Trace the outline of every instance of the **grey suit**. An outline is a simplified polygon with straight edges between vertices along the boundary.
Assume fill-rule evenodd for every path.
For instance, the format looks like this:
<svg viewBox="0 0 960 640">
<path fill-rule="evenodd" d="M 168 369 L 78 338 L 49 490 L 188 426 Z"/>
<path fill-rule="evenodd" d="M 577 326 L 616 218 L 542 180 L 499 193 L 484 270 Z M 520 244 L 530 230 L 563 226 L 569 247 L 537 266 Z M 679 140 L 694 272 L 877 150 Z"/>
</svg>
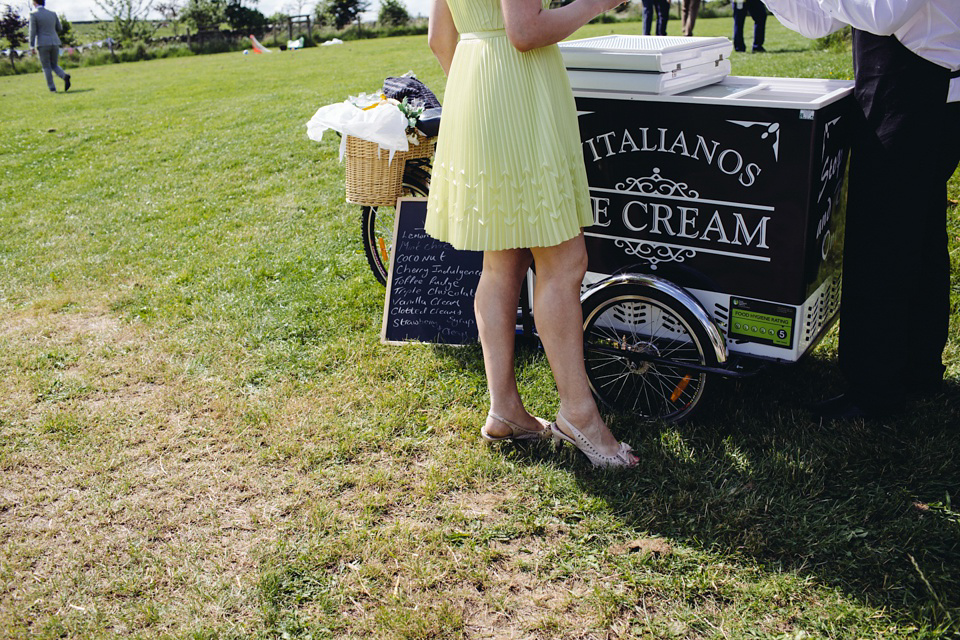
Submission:
<svg viewBox="0 0 960 640">
<path fill-rule="evenodd" d="M 57 14 L 47 9 L 43 6 L 37 6 L 30 15 L 29 22 L 29 38 L 30 46 L 37 49 L 48 87 L 52 91 L 57 91 L 53 79 L 53 72 L 62 79 L 69 77 L 58 64 L 59 50 L 61 43 L 58 33 L 62 28 Z"/>
</svg>

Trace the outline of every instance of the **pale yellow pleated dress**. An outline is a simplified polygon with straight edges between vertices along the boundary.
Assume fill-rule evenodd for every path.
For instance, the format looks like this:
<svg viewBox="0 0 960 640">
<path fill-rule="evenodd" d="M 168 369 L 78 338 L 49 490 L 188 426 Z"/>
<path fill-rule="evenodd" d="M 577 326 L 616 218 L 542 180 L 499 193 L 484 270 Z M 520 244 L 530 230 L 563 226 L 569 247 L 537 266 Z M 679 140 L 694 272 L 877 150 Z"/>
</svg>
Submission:
<svg viewBox="0 0 960 640">
<path fill-rule="evenodd" d="M 558 47 L 554 45 L 521 53 L 510 44 L 503 29 L 503 18 L 499 0 L 447 0 L 460 36 L 445 89 L 442 117 L 429 195 L 425 231 L 459 249 L 486 250 L 552 246 L 579 235 L 581 228 L 593 223 L 574 99 Z"/>
</svg>

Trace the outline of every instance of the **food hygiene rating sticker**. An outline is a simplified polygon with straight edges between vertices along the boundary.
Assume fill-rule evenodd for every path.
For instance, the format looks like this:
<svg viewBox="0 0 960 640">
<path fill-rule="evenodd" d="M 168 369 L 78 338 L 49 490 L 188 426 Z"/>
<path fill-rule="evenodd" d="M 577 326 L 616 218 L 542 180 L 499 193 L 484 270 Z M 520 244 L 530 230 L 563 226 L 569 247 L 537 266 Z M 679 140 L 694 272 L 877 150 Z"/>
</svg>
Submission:
<svg viewBox="0 0 960 640">
<path fill-rule="evenodd" d="M 730 335 L 736 339 L 791 349 L 793 343 L 794 315 L 794 308 L 787 306 L 741 298 L 731 297 Z"/>
</svg>

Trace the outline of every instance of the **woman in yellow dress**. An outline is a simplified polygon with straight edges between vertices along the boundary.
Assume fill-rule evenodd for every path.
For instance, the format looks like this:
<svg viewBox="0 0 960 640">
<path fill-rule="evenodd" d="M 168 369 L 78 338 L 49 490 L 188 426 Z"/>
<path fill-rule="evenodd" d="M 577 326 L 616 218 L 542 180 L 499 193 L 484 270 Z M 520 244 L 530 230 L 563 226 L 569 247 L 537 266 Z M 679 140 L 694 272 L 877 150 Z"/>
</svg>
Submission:
<svg viewBox="0 0 960 640">
<path fill-rule="evenodd" d="M 426 232 L 458 248 L 484 251 L 482 275 L 476 292 L 475 308 L 491 401 L 490 411 L 481 432 L 485 440 L 532 439 L 549 436 L 574 444 L 595 466 L 634 466 L 638 461 L 627 444 L 618 442 L 604 423 L 589 388 L 583 360 L 582 313 L 578 295 L 588 262 L 581 228 L 593 223 L 573 94 L 556 43 L 623 0 L 577 0 L 557 9 L 544 8 L 540 0 L 435 0 L 430 17 L 428 41 L 448 78 L 428 206 Z M 562 401 L 554 424 L 529 414 L 520 398 L 514 371 L 515 316 L 525 273 L 535 262 L 534 318 Z"/>
</svg>

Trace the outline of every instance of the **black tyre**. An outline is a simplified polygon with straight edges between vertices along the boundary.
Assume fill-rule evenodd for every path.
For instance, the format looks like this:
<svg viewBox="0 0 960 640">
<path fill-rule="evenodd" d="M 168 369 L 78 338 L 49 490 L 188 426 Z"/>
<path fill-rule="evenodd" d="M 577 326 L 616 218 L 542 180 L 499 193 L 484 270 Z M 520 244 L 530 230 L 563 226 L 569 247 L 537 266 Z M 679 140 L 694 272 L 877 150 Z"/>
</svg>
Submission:
<svg viewBox="0 0 960 640">
<path fill-rule="evenodd" d="M 381 206 L 377 207 L 363 206 L 361 210 L 362 218 L 362 230 L 364 250 L 371 269 L 376 279 L 382 284 L 386 285 L 392 242 L 396 207 Z M 403 175 L 402 196 L 427 196 L 429 191 L 430 173 L 424 165 L 412 165 L 408 163 Z"/>
<path fill-rule="evenodd" d="M 699 319 L 677 299 L 664 291 L 634 283 L 625 283 L 595 292 L 584 301 L 584 352 L 586 369 L 592 390 L 602 404 L 616 412 L 631 413 L 645 418 L 678 421 L 689 416 L 705 396 L 708 374 L 684 366 L 689 364 L 716 366 L 717 358 L 712 349 L 709 335 Z"/>
</svg>

